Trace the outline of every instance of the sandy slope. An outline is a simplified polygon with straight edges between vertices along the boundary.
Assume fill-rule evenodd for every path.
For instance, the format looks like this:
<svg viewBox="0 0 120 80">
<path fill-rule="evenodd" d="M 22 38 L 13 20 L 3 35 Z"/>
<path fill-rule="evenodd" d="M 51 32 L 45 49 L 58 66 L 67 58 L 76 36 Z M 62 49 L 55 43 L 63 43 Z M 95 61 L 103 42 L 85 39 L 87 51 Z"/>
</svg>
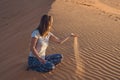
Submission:
<svg viewBox="0 0 120 80">
<path fill-rule="evenodd" d="M 120 0 L 100 0 L 101 2 L 107 4 L 109 6 L 114 7 L 120 10 Z"/>
<path fill-rule="evenodd" d="M 53 0 L 34 0 L 36 1 L 30 0 L 1 0 L 0 3 L 0 37 L 1 35 L 0 42 L 0 54 L 1 52 L 0 59 L 0 80 L 33 80 L 34 76 L 34 71 L 33 73 L 25 71 L 26 65 L 27 57 L 29 53 L 29 49 L 30 35 L 32 30 L 37 27 L 38 23 L 39 25 L 40 18 L 43 14 L 48 12 L 51 7 L 51 5 L 53 2 Z"/>
<path fill-rule="evenodd" d="M 120 47 L 120 43 L 119 45 L 120 39 L 120 33 L 119 29 L 120 21 L 120 15 L 118 15 L 119 10 L 114 7 L 109 6 L 103 3 L 100 2 L 102 1 L 94 0 L 63 0 L 64 2 L 57 0 L 53 5 L 51 10 L 51 14 L 53 14 L 55 18 L 55 28 L 56 28 L 55 32 L 61 33 L 61 36 L 64 36 L 64 34 L 69 34 L 67 33 L 73 32 L 79 34 L 78 42 L 80 46 L 79 51 L 80 51 L 80 55 L 79 58 L 81 59 L 75 58 L 76 56 L 77 55 L 73 55 L 72 50 L 73 50 L 71 46 L 73 43 L 73 41 L 71 40 L 67 47 L 61 47 L 60 46 L 61 50 L 68 51 L 69 49 L 69 52 L 64 52 L 62 53 L 66 56 L 65 59 L 67 59 L 69 58 L 69 62 L 66 60 L 64 62 L 69 64 L 66 64 L 67 68 L 65 68 L 64 73 L 61 78 L 65 80 L 67 79 L 74 80 L 101 80 L 99 79 L 108 80 L 115 80 L 120 79 L 120 69 L 119 65 L 120 61 L 120 53 L 119 55 Z M 79 68 L 81 68 L 82 71 L 77 74 L 76 73 L 77 66 L 78 64 L 77 63 L 82 64 Z M 76 65 L 75 69 L 71 68 L 72 63 L 74 66 L 76 62 L 76 64 Z M 77 62 L 75 59 L 76 59 L 81 60 Z M 59 3 L 60 5 L 57 4 Z M 64 77 L 65 74 L 65 79 Z"/>
<path fill-rule="evenodd" d="M 0 42 L 1 40 L 0 51 L 1 54 L 0 59 L 0 80 L 55 80 L 119 80 L 120 78 L 120 35 L 120 29 L 119 31 L 120 25 L 120 11 L 119 9 L 115 7 L 108 3 L 112 3 L 112 0 L 108 2 L 105 0 L 107 2 L 101 3 L 104 1 L 100 0 L 57 0 L 53 3 L 51 7 L 50 6 L 52 2 L 53 1 L 47 0 L 37 0 L 33 2 L 32 0 L 26 1 L 28 0 L 10 0 L 12 1 L 6 0 L 1 0 L 0 3 L 0 11 L 1 9 L 0 16 L 0 37 L 1 35 Z M 50 43 L 50 47 L 48 47 L 47 54 L 52 53 L 56 53 L 58 52 L 63 54 L 64 55 L 64 59 L 62 63 L 56 67 L 56 68 L 53 72 L 44 74 L 32 71 L 25 71 L 27 59 L 27 57 L 29 53 L 29 48 L 30 34 L 33 29 L 37 26 L 41 15 L 48 12 L 51 16 L 52 14 L 54 17 L 54 29 L 55 30 L 51 31 L 59 37 L 62 38 L 68 35 L 72 32 L 78 34 L 78 36 L 79 54 L 74 53 L 75 46 L 76 48 L 77 46 L 77 41 L 74 45 L 74 39 L 72 38 L 67 42 L 65 44 L 59 45 L 54 43 Z"/>
</svg>

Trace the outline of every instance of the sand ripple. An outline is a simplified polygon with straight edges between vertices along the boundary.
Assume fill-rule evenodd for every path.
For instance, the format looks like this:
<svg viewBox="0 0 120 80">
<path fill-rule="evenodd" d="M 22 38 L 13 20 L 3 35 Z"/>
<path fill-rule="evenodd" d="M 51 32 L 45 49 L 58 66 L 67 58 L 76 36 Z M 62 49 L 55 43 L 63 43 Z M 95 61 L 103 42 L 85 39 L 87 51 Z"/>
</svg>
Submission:
<svg viewBox="0 0 120 80">
<path fill-rule="evenodd" d="M 106 2 L 102 3 L 104 1 L 100 0 L 56 0 L 50 8 L 51 3 L 50 0 L 37 0 L 33 2 L 33 0 L 26 1 L 24 0 L 10 0 L 1 0 L 0 3 L 0 11 L 1 9 L 0 16 L 0 37 L 1 35 L 0 42 L 1 40 L 0 51 L 1 54 L 0 59 L 0 80 L 56 80 L 120 80 L 120 30 L 119 32 L 120 25 L 119 20 L 120 22 L 120 10 L 117 8 L 113 7 L 110 3 L 112 0 L 107 3 L 107 1 L 108 0 L 105 0 Z M 26 71 L 27 61 L 27 57 L 29 53 L 29 44 L 31 31 L 38 25 L 39 19 L 41 15 L 48 12 L 49 10 L 49 14 L 53 15 L 54 17 L 54 28 L 53 33 L 59 37 L 63 38 L 64 37 L 68 36 L 71 32 L 79 34 L 78 35 L 78 40 L 76 37 L 75 39 L 71 38 L 65 43 L 61 45 L 56 44 L 54 43 L 50 43 L 50 47 L 48 47 L 47 54 L 52 53 L 60 53 L 64 55 L 64 58 L 61 64 L 58 65 L 52 72 L 43 74 L 44 73 L 40 73 L 33 71 Z"/>
</svg>

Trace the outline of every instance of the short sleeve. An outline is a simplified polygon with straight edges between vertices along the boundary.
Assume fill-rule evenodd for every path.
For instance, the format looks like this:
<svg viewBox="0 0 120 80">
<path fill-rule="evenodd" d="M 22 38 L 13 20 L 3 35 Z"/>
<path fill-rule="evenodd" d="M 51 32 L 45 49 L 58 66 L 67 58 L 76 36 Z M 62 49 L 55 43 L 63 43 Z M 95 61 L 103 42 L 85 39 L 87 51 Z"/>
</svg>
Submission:
<svg viewBox="0 0 120 80">
<path fill-rule="evenodd" d="M 34 30 L 31 35 L 31 37 L 38 38 L 39 32 L 36 30 Z"/>
</svg>

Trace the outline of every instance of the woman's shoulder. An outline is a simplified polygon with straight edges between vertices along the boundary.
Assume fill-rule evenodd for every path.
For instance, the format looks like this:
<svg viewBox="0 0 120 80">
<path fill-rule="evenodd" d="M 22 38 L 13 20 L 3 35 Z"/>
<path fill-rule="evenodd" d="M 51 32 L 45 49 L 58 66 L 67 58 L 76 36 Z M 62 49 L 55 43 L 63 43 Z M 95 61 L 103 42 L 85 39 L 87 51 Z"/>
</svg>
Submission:
<svg viewBox="0 0 120 80">
<path fill-rule="evenodd" d="M 36 39 L 39 35 L 39 31 L 36 29 L 34 30 L 33 30 L 31 35 L 32 37 L 36 37 Z"/>
<path fill-rule="evenodd" d="M 32 31 L 32 34 L 39 34 L 39 30 L 36 29 Z"/>
<path fill-rule="evenodd" d="M 37 33 L 39 32 L 38 29 L 36 29 L 31 32 L 34 33 L 34 32 Z"/>
</svg>

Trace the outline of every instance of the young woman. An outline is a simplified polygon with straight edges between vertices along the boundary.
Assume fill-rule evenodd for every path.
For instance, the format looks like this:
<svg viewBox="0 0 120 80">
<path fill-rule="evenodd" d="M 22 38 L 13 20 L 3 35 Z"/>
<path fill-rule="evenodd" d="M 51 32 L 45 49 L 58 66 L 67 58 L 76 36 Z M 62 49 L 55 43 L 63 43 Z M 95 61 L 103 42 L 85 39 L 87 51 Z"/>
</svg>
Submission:
<svg viewBox="0 0 120 80">
<path fill-rule="evenodd" d="M 52 33 L 50 31 L 52 27 L 53 21 L 53 17 L 48 15 L 43 15 L 41 19 L 41 21 L 38 27 L 34 30 L 33 31 L 31 35 L 32 38 L 31 39 L 30 53 L 28 59 L 28 68 L 34 70 L 41 72 L 48 72 L 54 69 L 56 64 L 60 63 L 63 56 L 60 54 L 55 54 L 47 55 L 45 54 L 48 44 L 49 40 L 51 40 L 57 43 L 61 44 L 68 40 L 71 36 L 76 36 L 73 33 L 69 35 L 69 36 L 62 40 L 57 37 Z"/>
</svg>

